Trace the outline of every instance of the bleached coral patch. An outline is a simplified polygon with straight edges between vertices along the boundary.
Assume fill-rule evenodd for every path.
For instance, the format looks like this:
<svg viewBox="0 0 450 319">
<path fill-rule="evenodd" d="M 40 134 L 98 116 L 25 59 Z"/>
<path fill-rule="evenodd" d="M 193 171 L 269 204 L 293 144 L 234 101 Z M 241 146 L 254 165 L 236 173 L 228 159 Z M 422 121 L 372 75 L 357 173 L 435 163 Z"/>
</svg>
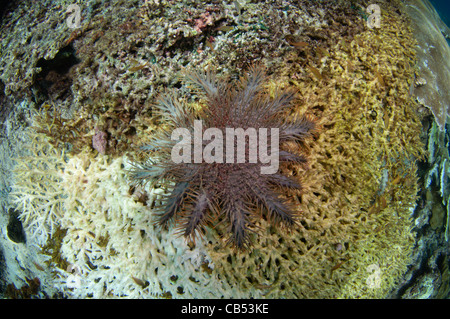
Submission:
<svg viewBox="0 0 450 319">
<path fill-rule="evenodd" d="M 59 173 L 65 164 L 63 152 L 52 147 L 44 135 L 36 134 L 30 134 L 31 142 L 28 150 L 24 150 L 26 155 L 16 159 L 16 165 L 14 171 L 15 184 L 13 186 L 11 196 L 13 204 L 18 211 L 22 212 L 20 217 L 27 231 L 27 239 L 30 244 L 42 247 L 54 231 L 57 226 L 62 209 L 64 193 L 59 184 L 61 180 Z"/>
<path fill-rule="evenodd" d="M 188 246 L 185 241 L 172 231 L 162 232 L 154 225 L 151 208 L 160 197 L 162 189 L 147 189 L 149 199 L 144 203 L 131 193 L 125 170 L 126 158 L 113 158 L 99 154 L 95 158 L 88 150 L 67 158 L 56 151 L 39 136 L 32 148 L 33 156 L 21 159 L 16 171 L 17 180 L 15 190 L 16 202 L 22 213 L 27 236 L 37 236 L 34 242 L 39 246 L 49 245 L 48 239 L 53 236 L 60 243 L 50 248 L 54 255 L 58 255 L 64 262 L 53 261 L 52 266 L 56 273 L 55 286 L 68 296 L 78 298 L 92 297 L 96 298 L 119 297 L 140 298 L 147 297 L 220 297 L 227 291 L 219 279 L 210 272 L 205 270 L 214 268 L 201 240 L 197 241 L 196 247 Z M 55 233 L 56 229 L 63 230 L 63 235 L 58 239 Z M 45 144 L 45 152 L 37 156 L 42 149 Z"/>
</svg>

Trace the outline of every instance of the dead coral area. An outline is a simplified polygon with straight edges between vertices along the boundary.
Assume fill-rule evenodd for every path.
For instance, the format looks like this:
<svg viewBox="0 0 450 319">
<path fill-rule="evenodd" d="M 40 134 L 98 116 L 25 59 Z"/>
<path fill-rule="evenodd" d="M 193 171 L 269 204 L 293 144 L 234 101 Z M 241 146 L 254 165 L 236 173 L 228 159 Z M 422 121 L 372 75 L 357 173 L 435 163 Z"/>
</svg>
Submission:
<svg viewBox="0 0 450 319">
<path fill-rule="evenodd" d="M 6 95 L 15 94 L 17 98 L 25 92 L 22 91 L 32 86 L 35 76 L 39 73 L 40 69 L 37 65 L 38 59 L 52 59 L 60 49 L 65 37 L 70 33 L 69 29 L 64 22 L 66 17 L 65 9 L 70 1 L 64 1 L 56 3 L 53 1 L 42 1 L 37 4 L 33 2 L 23 1 L 18 1 L 16 8 L 12 12 L 8 12 L 3 19 L 0 36 L 1 40 L 0 49 L 1 54 L 0 61 L 1 79 L 5 85 L 5 91 Z"/>
<path fill-rule="evenodd" d="M 424 156 L 424 145 L 420 139 L 421 123 L 415 111 L 414 103 L 408 94 L 408 83 L 413 80 L 414 54 L 411 32 L 402 16 L 387 6 L 383 19 L 384 27 L 378 30 L 367 30 L 350 39 L 343 39 L 334 46 L 327 49 L 326 55 L 309 61 L 311 68 L 303 68 L 304 58 L 297 51 L 287 58 L 283 85 L 296 85 L 299 89 L 302 103 L 297 112 L 314 112 L 324 129 L 309 151 L 310 170 L 305 173 L 298 172 L 305 183 L 303 195 L 299 199 L 301 218 L 299 228 L 288 235 L 269 229 L 248 255 L 237 255 L 223 247 L 223 243 L 216 242 L 210 254 L 216 269 L 226 269 L 227 280 L 235 282 L 246 291 L 258 291 L 267 297 L 305 297 L 309 298 L 340 297 L 383 297 L 398 284 L 409 263 L 414 245 L 414 237 L 412 233 L 412 216 L 418 192 L 417 160 Z M 275 80 L 274 87 L 281 84 Z"/>
<path fill-rule="evenodd" d="M 194 1 L 187 6 L 181 2 L 174 3 L 162 2 L 158 5 L 149 1 L 137 6 L 137 12 L 132 8 L 122 8 L 120 14 L 103 14 L 114 9 L 100 6 L 93 9 L 92 17 L 88 24 L 71 39 L 77 57 L 81 62 L 72 71 L 74 108 L 86 115 L 85 121 L 90 121 L 86 129 L 90 136 L 95 135 L 95 129 L 106 134 L 108 142 L 107 154 L 120 154 L 128 144 L 136 144 L 135 133 L 145 130 L 152 115 L 152 103 L 155 97 L 169 87 L 180 87 L 178 73 L 184 68 L 216 69 L 218 73 L 239 78 L 241 71 L 258 60 L 263 60 L 271 73 L 280 67 L 284 55 L 292 49 L 291 41 L 306 41 L 313 48 L 330 45 L 339 37 L 351 37 L 362 30 L 364 18 L 361 12 L 363 5 L 350 5 L 345 2 L 301 3 L 276 1 L 271 3 L 233 2 L 211 2 L 206 6 Z"/>
<path fill-rule="evenodd" d="M 9 17 L 3 29 L 2 65 L 6 92 L 14 92 L 16 96 L 25 96 L 30 104 L 39 111 L 42 125 L 38 130 L 51 136 L 54 144 L 65 144 L 71 151 L 78 152 L 86 142 L 101 152 L 118 156 L 130 146 L 138 144 L 137 132 L 145 132 L 152 123 L 152 103 L 157 95 L 169 87 L 179 87 L 178 73 L 185 67 L 214 68 L 219 72 L 236 77 L 256 60 L 264 60 L 271 72 L 280 66 L 283 55 L 291 49 L 291 41 L 307 41 L 311 47 L 329 45 L 338 35 L 350 37 L 361 31 L 363 18 L 361 13 L 364 3 L 351 5 L 344 1 L 333 2 L 323 1 L 312 4 L 308 2 L 282 1 L 255 3 L 248 1 L 214 1 L 206 5 L 196 1 L 129 1 L 107 2 L 91 1 L 78 3 L 81 13 L 81 27 L 74 29 L 68 28 L 66 21 L 69 15 L 66 11 L 68 4 L 64 3 L 42 9 L 45 3 L 31 7 L 24 3 Z M 56 24 L 59 28 L 51 31 L 53 38 L 48 38 L 48 28 Z M 23 37 L 27 39 L 18 43 L 13 39 Z M 23 63 L 30 66 L 23 75 Z M 93 144 L 100 139 L 101 148 Z M 25 23 L 36 28 L 25 29 Z M 37 45 L 43 41 L 45 45 Z"/>
<path fill-rule="evenodd" d="M 313 27 L 323 25 L 323 15 L 300 10 L 295 2 L 283 2 L 265 3 L 213 1 L 207 5 L 197 1 L 172 2 L 134 1 L 87 1 L 78 3 L 81 13 L 81 28 L 72 29 L 67 26 L 66 19 L 70 16 L 66 11 L 68 3 L 62 2 L 57 5 L 39 2 L 34 4 L 21 3 L 15 11 L 6 18 L 2 31 L 2 79 L 6 94 L 14 93 L 15 98 L 25 97 L 30 105 L 40 113 L 42 126 L 37 129 L 52 137 L 54 145 L 63 144 L 74 152 L 81 150 L 79 146 L 99 137 L 103 137 L 101 152 L 118 155 L 127 149 L 127 145 L 136 145 L 135 133 L 145 131 L 152 116 L 151 103 L 158 94 L 166 88 L 179 85 L 178 73 L 183 67 L 218 68 L 228 73 L 249 65 L 257 59 L 275 59 L 274 53 L 280 56 L 288 47 L 282 36 L 287 29 L 294 30 L 300 25 Z"/>
</svg>

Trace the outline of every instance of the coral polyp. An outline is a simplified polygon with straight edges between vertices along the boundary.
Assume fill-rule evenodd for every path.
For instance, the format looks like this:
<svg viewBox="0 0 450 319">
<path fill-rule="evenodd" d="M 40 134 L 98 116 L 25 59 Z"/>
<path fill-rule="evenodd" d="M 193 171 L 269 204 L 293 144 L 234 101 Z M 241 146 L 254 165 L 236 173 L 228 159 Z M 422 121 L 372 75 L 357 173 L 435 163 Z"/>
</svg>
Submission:
<svg viewBox="0 0 450 319">
<path fill-rule="evenodd" d="M 236 83 L 219 82 L 213 72 L 190 72 L 185 75 L 185 82 L 200 96 L 202 108 L 197 112 L 191 111 L 179 102 L 174 93 L 167 93 L 159 97 L 155 107 L 163 122 L 163 129 L 156 133 L 149 145 L 143 148 L 152 151 L 150 159 L 143 163 L 135 163 L 130 173 L 131 180 L 140 186 L 149 182 L 154 186 L 162 185 L 168 189 L 168 194 L 157 208 L 158 224 L 166 228 L 173 222 L 188 240 L 194 240 L 198 234 L 204 234 L 207 226 L 213 226 L 219 223 L 227 224 L 227 243 L 239 249 L 251 246 L 250 234 L 256 230 L 258 217 L 266 219 L 276 226 L 281 225 L 291 227 L 295 225 L 298 210 L 293 199 L 285 195 L 299 193 L 302 185 L 296 176 L 289 176 L 287 166 L 292 165 L 303 165 L 308 161 L 300 152 L 302 142 L 314 132 L 316 126 L 314 121 L 305 116 L 292 116 L 292 110 L 296 97 L 295 91 L 288 89 L 277 92 L 271 95 L 263 89 L 267 77 L 262 66 L 254 66 L 249 71 L 248 75 Z M 184 137 L 180 143 L 173 135 Z M 175 159 L 180 153 L 184 153 L 180 159 Z"/>
</svg>

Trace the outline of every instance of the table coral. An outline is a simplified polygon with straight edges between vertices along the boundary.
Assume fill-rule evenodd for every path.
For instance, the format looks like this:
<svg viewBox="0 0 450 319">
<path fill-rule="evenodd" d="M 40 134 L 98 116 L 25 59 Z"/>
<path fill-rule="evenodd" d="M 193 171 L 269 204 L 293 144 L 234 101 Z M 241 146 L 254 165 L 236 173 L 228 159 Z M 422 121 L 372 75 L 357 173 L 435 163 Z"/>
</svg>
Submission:
<svg viewBox="0 0 450 319">
<path fill-rule="evenodd" d="M 393 290 L 405 272 L 413 252 L 412 213 L 416 204 L 418 188 L 417 160 L 423 157 L 424 146 L 420 138 L 421 124 L 409 92 L 414 76 L 415 53 L 412 32 L 396 1 L 382 4 L 382 29 L 368 29 L 359 11 L 342 1 L 329 3 L 336 12 L 329 26 L 325 21 L 331 7 L 320 11 L 311 1 L 289 2 L 290 12 L 283 1 L 273 5 L 247 3 L 236 17 L 229 12 L 233 6 L 224 4 L 213 25 L 205 27 L 200 35 L 193 33 L 187 21 L 163 23 L 149 13 L 140 22 L 128 21 L 133 11 L 93 21 L 101 30 L 87 30 L 71 43 L 82 60 L 80 69 L 73 73 L 74 106 L 82 106 L 83 121 L 68 119 L 52 127 L 51 115 L 38 117 L 40 130 L 31 140 L 31 153 L 39 156 L 19 159 L 15 175 L 15 208 L 21 212 L 28 241 L 40 246 L 54 277 L 55 286 L 68 297 L 262 298 L 384 297 Z M 295 198 L 299 214 L 299 226 L 288 233 L 272 227 L 263 219 L 255 223 L 264 231 L 258 236 L 252 234 L 253 249 L 239 253 L 227 246 L 220 227 L 208 229 L 204 238 L 189 245 L 172 230 L 161 231 L 155 227 L 155 208 L 166 194 L 158 187 L 130 187 L 127 178 L 128 160 L 141 157 L 135 147 L 153 134 L 160 123 L 149 102 L 167 86 L 179 87 L 175 76 L 182 66 L 196 65 L 200 68 L 220 64 L 219 73 L 233 75 L 258 57 L 269 69 L 268 92 L 275 93 L 277 88 L 296 88 L 300 96 L 291 116 L 313 113 L 322 129 L 314 139 L 305 143 L 310 170 L 292 170 L 303 182 L 302 194 Z M 118 140 L 115 152 L 103 154 L 94 152 L 91 145 L 96 126 Z M 76 151 L 62 153 L 68 143 L 65 128 L 76 128 L 78 124 L 85 143 L 78 143 Z M 215 35 L 215 51 L 197 51 L 203 40 Z M 161 4 L 156 7 L 165 15 L 183 11 L 179 4 L 171 6 Z M 193 107 L 201 107 L 183 87 L 180 92 Z M 300 49 L 286 41 L 287 34 L 298 42 L 309 43 Z M 191 13 L 200 18 L 205 8 L 194 4 Z M 131 137 L 121 136 L 124 131 L 123 123 L 134 128 Z M 120 50 L 113 52 L 111 43 L 120 43 Z M 41 280 L 41 290 L 48 288 L 48 282 Z M 94 18 L 101 9 L 91 8 Z M 234 27 L 217 30 L 222 24 Z M 149 47 L 142 41 L 148 35 Z M 35 229 L 39 230 L 36 236 L 29 236 Z M 155 57 L 157 64 L 146 63 Z M 266 12 L 263 19 L 256 14 Z"/>
</svg>

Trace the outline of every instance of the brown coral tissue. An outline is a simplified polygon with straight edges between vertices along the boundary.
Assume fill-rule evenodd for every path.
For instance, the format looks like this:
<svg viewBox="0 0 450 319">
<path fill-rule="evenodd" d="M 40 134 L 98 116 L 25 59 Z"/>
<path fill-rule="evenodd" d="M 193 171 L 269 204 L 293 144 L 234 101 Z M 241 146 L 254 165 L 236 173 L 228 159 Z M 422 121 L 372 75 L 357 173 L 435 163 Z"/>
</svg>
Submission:
<svg viewBox="0 0 450 319">
<path fill-rule="evenodd" d="M 315 122 L 304 116 L 293 115 L 292 108 L 297 97 L 294 90 L 284 90 L 271 95 L 264 90 L 264 84 L 267 79 L 264 69 L 258 65 L 250 69 L 247 76 L 236 83 L 220 82 L 212 72 L 190 72 L 185 75 L 185 81 L 198 95 L 203 102 L 201 112 L 191 112 L 182 104 L 174 93 L 167 93 L 159 97 L 155 107 L 163 122 L 159 133 L 154 136 L 151 143 L 142 148 L 151 152 L 151 156 L 145 163 L 134 163 L 129 176 L 134 184 L 141 185 L 151 182 L 154 187 L 162 186 L 167 188 L 167 195 L 156 208 L 159 225 L 166 229 L 172 222 L 188 240 L 195 240 L 196 236 L 204 234 L 207 226 L 226 225 L 227 242 L 240 250 L 251 246 L 251 233 L 257 229 L 257 218 L 265 218 L 276 226 L 281 225 L 291 227 L 296 225 L 296 208 L 287 193 L 300 192 L 301 186 L 297 178 L 287 173 L 289 165 L 304 165 L 307 159 L 297 151 L 305 138 L 309 137 L 315 129 Z M 268 174 L 268 158 L 273 159 L 274 169 Z M 175 160 L 173 154 L 181 155 L 182 160 Z"/>
</svg>

